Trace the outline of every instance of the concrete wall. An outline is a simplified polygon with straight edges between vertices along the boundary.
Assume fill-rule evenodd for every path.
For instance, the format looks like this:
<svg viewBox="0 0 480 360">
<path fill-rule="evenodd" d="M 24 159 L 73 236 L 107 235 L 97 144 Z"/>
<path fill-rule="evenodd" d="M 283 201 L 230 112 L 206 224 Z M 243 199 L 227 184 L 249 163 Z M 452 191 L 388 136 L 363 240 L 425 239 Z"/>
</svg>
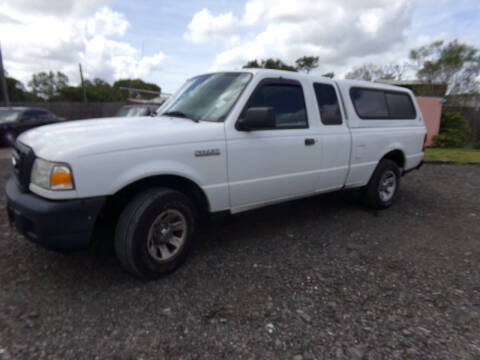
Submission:
<svg viewBox="0 0 480 360">
<path fill-rule="evenodd" d="M 427 129 L 427 146 L 433 146 L 433 137 L 439 133 L 440 126 L 440 122 L 442 110 L 442 98 L 438 97 L 416 97 L 417 101 L 422 113 L 423 118 Z"/>
<path fill-rule="evenodd" d="M 68 120 L 74 120 L 107 117 L 113 116 L 124 103 L 89 103 L 85 104 L 80 102 L 29 102 L 27 103 L 15 103 L 11 106 L 23 106 L 43 108 L 50 111 L 58 116 L 66 118 Z"/>
</svg>

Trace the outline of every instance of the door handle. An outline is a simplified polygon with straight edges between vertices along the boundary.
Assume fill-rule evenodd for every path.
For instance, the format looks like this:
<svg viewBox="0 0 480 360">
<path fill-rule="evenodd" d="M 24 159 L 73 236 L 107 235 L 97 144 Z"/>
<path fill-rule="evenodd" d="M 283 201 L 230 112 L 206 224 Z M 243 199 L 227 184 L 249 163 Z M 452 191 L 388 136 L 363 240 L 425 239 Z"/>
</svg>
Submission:
<svg viewBox="0 0 480 360">
<path fill-rule="evenodd" d="M 311 138 L 306 138 L 305 141 L 305 146 L 310 146 L 315 144 L 315 139 Z"/>
</svg>

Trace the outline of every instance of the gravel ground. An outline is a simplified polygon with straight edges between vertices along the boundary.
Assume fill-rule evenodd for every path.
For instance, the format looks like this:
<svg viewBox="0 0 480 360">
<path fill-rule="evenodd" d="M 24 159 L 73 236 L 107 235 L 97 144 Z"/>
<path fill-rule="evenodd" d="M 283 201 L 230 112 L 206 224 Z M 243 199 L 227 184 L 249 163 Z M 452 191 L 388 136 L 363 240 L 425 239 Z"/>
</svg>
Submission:
<svg viewBox="0 0 480 360">
<path fill-rule="evenodd" d="M 0 160 L 5 159 L 10 159 L 11 155 L 11 150 L 10 148 L 0 147 Z M 4 166 L 3 164 L 2 166 Z"/>
<path fill-rule="evenodd" d="M 376 213 L 366 210 L 349 194 L 339 193 L 288 203 L 218 220 L 204 232 L 201 244 L 178 271 L 156 282 L 141 282 L 122 271 L 112 253 L 84 253 L 65 255 L 46 251 L 12 232 L 7 223 L 3 190 L 0 201 L 0 359 L 44 358 L 185 359 L 274 359 L 480 359 L 480 167 L 428 166 L 404 178 L 398 200 L 390 210 Z M 2 188 L 10 170 L 8 160 L 0 160 L 0 181 Z"/>
</svg>

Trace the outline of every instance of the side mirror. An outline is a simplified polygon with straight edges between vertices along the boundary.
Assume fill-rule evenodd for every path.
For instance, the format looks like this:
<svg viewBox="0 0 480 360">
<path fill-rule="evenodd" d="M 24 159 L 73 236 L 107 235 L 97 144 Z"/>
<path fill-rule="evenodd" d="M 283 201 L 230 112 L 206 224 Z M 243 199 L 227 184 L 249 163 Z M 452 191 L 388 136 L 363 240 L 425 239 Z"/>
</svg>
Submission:
<svg viewBox="0 0 480 360">
<path fill-rule="evenodd" d="M 241 131 L 262 130 L 271 129 L 275 127 L 275 112 L 273 107 L 253 107 L 247 109 L 244 117 L 238 120 L 236 128 Z"/>
</svg>

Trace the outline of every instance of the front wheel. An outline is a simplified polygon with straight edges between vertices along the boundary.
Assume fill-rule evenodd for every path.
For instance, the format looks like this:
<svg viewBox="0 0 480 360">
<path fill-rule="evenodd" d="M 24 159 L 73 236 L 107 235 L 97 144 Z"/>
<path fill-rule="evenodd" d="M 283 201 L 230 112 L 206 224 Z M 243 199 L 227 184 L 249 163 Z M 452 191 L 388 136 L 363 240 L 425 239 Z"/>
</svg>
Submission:
<svg viewBox="0 0 480 360">
<path fill-rule="evenodd" d="M 365 189 L 364 195 L 365 203 L 374 209 L 386 209 L 392 205 L 396 197 L 400 183 L 400 171 L 396 163 L 390 160 L 385 159 L 380 161 Z"/>
<path fill-rule="evenodd" d="M 136 276 L 146 279 L 154 279 L 174 270 L 183 262 L 192 243 L 196 228 L 195 209 L 187 197 L 181 193 L 168 188 L 154 188 L 141 193 L 132 199 L 123 211 L 117 224 L 115 238 L 115 251 L 120 262 L 125 269 Z"/>
</svg>

